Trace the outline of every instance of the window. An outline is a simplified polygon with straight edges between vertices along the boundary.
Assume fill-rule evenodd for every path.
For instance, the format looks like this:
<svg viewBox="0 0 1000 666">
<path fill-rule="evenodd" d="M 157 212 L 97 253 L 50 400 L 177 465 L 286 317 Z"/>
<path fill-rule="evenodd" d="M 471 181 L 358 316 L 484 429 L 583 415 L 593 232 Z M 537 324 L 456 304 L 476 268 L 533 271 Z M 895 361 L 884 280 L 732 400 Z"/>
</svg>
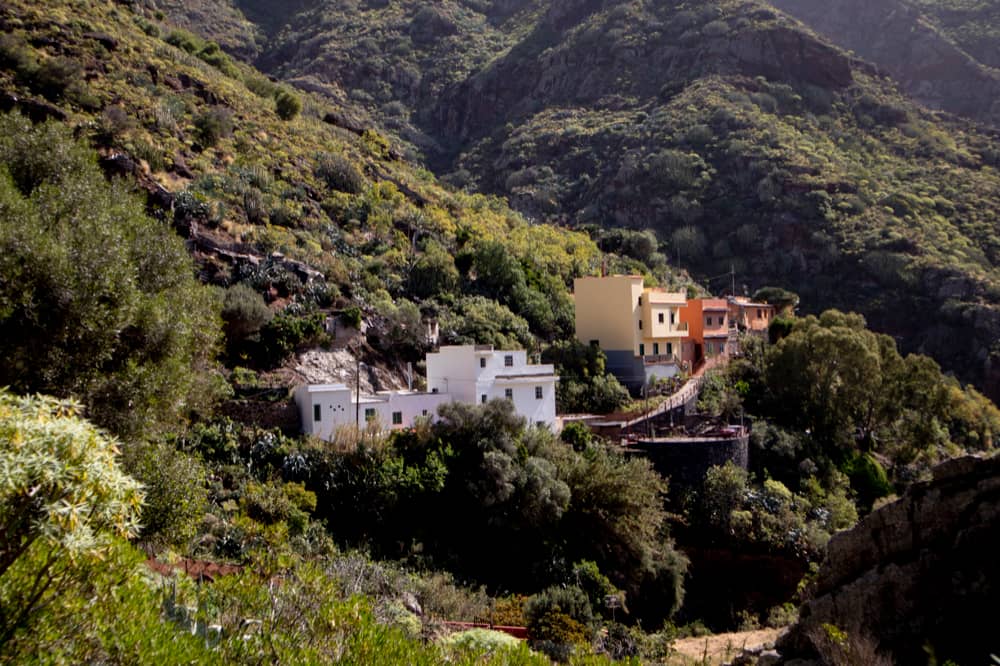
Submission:
<svg viewBox="0 0 1000 666">
<path fill-rule="evenodd" d="M 645 348 L 644 344 L 640 343 L 639 346 L 639 356 L 645 356 Z"/>
<path fill-rule="evenodd" d="M 318 405 L 314 405 L 314 421 L 317 422 L 321 421 L 321 405 L 316 404 Z"/>
<path fill-rule="evenodd" d="M 540 386 L 536 386 L 535 389 L 535 398 L 539 400 L 543 398 L 543 388 Z"/>
<path fill-rule="evenodd" d="M 486 360 L 485 358 L 481 358 L 479 359 L 480 363 L 480 368 L 485 368 L 486 366 Z"/>
<path fill-rule="evenodd" d="M 402 411 L 396 411 L 392 413 L 392 425 L 402 425 Z"/>
<path fill-rule="evenodd" d="M 422 411 L 422 416 L 426 417 L 428 415 L 428 411 L 425 409 L 423 410 Z"/>
<path fill-rule="evenodd" d="M 653 354 L 655 355 L 659 355 L 659 343 L 653 343 Z"/>
<path fill-rule="evenodd" d="M 713 325 L 713 321 L 711 316 L 707 316 L 709 317 L 706 317 L 706 326 L 710 327 Z"/>
<path fill-rule="evenodd" d="M 374 421 L 376 417 L 376 410 L 373 408 L 365 408 L 365 421 L 368 422 Z"/>
<path fill-rule="evenodd" d="M 670 324 L 672 325 L 676 323 L 675 319 L 676 315 L 675 311 L 671 311 L 670 314 Z"/>
<path fill-rule="evenodd" d="M 658 323 L 663 324 L 665 320 L 664 318 L 664 314 L 662 313 L 658 313 Z"/>
<path fill-rule="evenodd" d="M 481 397 L 481 403 L 484 404 L 487 402 L 487 396 L 486 394 L 482 394 Z"/>
<path fill-rule="evenodd" d="M 637 302 L 638 306 L 641 306 L 642 304 L 642 296 L 639 296 Z"/>
<path fill-rule="evenodd" d="M 505 399 L 510 400 L 514 399 L 513 398 L 513 392 L 512 388 L 506 388 L 504 391 L 504 395 Z"/>
<path fill-rule="evenodd" d="M 514 363 L 513 362 L 513 356 L 511 355 L 505 355 L 504 360 L 504 366 L 507 367 L 513 367 Z"/>
<path fill-rule="evenodd" d="M 762 309 L 758 309 L 757 312 L 757 317 L 758 319 L 762 319 L 763 317 L 763 313 Z"/>
<path fill-rule="evenodd" d="M 667 355 L 671 355 L 673 354 L 672 343 L 666 343 L 666 351 Z"/>
<path fill-rule="evenodd" d="M 641 319 L 638 322 L 638 329 L 641 330 L 643 329 L 643 323 Z"/>
</svg>

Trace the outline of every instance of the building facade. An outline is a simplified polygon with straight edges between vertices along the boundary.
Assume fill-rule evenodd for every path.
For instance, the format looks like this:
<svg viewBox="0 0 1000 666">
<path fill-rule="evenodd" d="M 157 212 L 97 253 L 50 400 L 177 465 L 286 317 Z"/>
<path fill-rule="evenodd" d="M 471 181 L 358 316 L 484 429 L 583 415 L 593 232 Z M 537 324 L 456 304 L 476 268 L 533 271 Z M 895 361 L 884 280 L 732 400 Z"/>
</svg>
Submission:
<svg viewBox="0 0 1000 666">
<path fill-rule="evenodd" d="M 447 395 L 405 391 L 385 392 L 358 395 L 354 389 L 344 384 L 328 384 L 324 385 L 300 385 L 295 392 L 295 399 L 299 412 L 303 432 L 329 441 L 339 427 L 350 425 L 365 427 L 373 423 L 386 430 L 395 430 L 412 427 L 418 418 L 435 419 L 438 407 L 450 400 Z"/>
<path fill-rule="evenodd" d="M 338 428 L 349 425 L 366 426 L 373 423 L 384 430 L 396 430 L 412 427 L 421 417 L 435 421 L 440 405 L 453 401 L 468 404 L 481 404 L 493 399 L 507 399 L 513 403 L 515 412 L 530 423 L 556 428 L 555 388 L 558 378 L 552 365 L 529 364 L 526 351 L 494 351 L 490 346 L 446 346 L 426 357 L 428 392 L 397 391 L 358 395 L 355 389 L 344 384 L 301 385 L 294 391 L 303 432 L 330 441 Z"/>
<path fill-rule="evenodd" d="M 689 299 L 686 308 L 681 311 L 681 321 L 687 324 L 691 343 L 690 356 L 684 358 L 692 363 L 692 367 L 700 363 L 705 359 L 719 356 L 730 357 L 736 353 L 738 344 L 735 325 L 731 325 L 729 315 L 729 302 L 725 299 L 703 299 Z"/>
<path fill-rule="evenodd" d="M 445 346 L 426 356 L 427 383 L 429 391 L 450 396 L 452 400 L 469 404 L 482 404 L 497 398 L 512 400 L 516 413 L 530 423 L 556 428 L 555 388 L 558 381 L 553 365 L 529 364 L 526 351 L 496 351 L 491 346 L 465 345 L 461 346 Z"/>
<path fill-rule="evenodd" d="M 607 357 L 607 369 L 632 391 L 639 390 L 654 377 L 670 377 L 676 375 L 682 367 L 683 346 L 688 337 L 688 325 L 682 321 L 681 312 L 686 306 L 686 298 L 684 293 L 644 287 L 642 275 L 616 276 L 577 278 L 574 282 L 574 297 L 576 309 L 576 336 L 581 343 L 598 345 Z"/>
<path fill-rule="evenodd" d="M 776 314 L 774 305 L 754 302 L 744 297 L 730 297 L 728 300 L 729 318 L 733 325 L 740 331 L 757 335 L 767 338 L 769 327 Z"/>
</svg>

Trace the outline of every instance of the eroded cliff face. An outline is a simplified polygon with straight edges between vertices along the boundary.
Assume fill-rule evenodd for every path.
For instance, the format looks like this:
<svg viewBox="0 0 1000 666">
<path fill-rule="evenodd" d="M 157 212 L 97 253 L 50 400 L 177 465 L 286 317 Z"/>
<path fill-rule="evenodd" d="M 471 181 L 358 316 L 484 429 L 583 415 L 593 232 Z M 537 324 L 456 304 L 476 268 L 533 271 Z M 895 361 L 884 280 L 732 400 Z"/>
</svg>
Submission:
<svg viewBox="0 0 1000 666">
<path fill-rule="evenodd" d="M 816 637 L 825 635 L 824 625 L 834 625 L 853 639 L 870 638 L 881 652 L 891 655 L 896 664 L 926 664 L 928 647 L 933 649 L 939 664 L 948 659 L 964 664 L 988 663 L 990 654 L 1000 651 L 995 624 L 1000 595 L 1000 456 L 990 458 L 964 457 L 946 462 L 935 469 L 932 480 L 915 484 L 901 499 L 872 513 L 852 529 L 832 538 L 825 561 L 800 614 L 800 621 L 777 645 L 784 660 L 816 657 Z"/>
<path fill-rule="evenodd" d="M 870 0 L 772 0 L 773 5 L 802 21 L 844 48 L 850 49 L 890 74 L 911 97 L 928 107 L 947 111 L 992 124 L 1000 124 L 1000 72 L 981 63 L 964 51 L 945 35 L 918 10 L 905 3 L 894 0 L 874 2 Z"/>
</svg>

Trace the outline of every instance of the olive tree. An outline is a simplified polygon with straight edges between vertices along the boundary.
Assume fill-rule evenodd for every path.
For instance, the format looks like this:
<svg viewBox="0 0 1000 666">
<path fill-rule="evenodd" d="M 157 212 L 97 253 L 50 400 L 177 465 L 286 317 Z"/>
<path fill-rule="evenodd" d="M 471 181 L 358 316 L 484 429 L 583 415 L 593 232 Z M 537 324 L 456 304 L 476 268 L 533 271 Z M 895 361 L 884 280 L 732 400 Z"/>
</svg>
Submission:
<svg viewBox="0 0 1000 666">
<path fill-rule="evenodd" d="M 215 370 L 215 357 L 221 331 L 218 296 L 196 280 L 193 265 L 181 239 L 166 226 L 147 217 L 142 202 L 124 181 L 107 182 L 96 164 L 94 152 L 73 139 L 68 128 L 52 123 L 36 126 L 18 115 L 0 116 L 0 383 L 19 393 L 38 392 L 63 397 L 76 397 L 85 405 L 88 417 L 122 437 L 135 438 L 177 426 L 189 413 L 207 406 L 222 384 Z"/>
</svg>

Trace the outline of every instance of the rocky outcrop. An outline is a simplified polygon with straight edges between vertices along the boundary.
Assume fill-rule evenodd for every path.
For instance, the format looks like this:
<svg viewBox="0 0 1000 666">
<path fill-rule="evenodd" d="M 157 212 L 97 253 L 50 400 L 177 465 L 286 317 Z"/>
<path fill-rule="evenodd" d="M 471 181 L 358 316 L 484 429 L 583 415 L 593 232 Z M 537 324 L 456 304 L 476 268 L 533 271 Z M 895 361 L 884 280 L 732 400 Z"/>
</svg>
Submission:
<svg viewBox="0 0 1000 666">
<path fill-rule="evenodd" d="M 947 111 L 994 124 L 1000 123 L 1000 73 L 978 62 L 949 39 L 918 10 L 899 0 L 872 2 L 868 0 L 771 0 L 774 5 L 799 19 L 840 46 L 852 50 L 892 76 L 910 96 L 928 107 Z"/>
<path fill-rule="evenodd" d="M 891 655 L 897 664 L 926 664 L 928 647 L 942 664 L 947 658 L 963 664 L 989 663 L 989 655 L 1000 650 L 995 631 L 996 612 L 1000 605 L 1000 557 L 996 554 L 1000 539 L 1000 455 L 989 458 L 967 457 L 951 460 L 934 469 L 932 480 L 913 485 L 901 499 L 872 513 L 851 530 L 838 534 L 830 542 L 826 559 L 800 613 L 800 621 L 777 644 L 787 664 L 794 658 L 815 658 L 817 637 L 829 633 L 823 625 L 833 625 L 846 633 L 849 640 L 871 640 L 878 651 Z"/>
</svg>

